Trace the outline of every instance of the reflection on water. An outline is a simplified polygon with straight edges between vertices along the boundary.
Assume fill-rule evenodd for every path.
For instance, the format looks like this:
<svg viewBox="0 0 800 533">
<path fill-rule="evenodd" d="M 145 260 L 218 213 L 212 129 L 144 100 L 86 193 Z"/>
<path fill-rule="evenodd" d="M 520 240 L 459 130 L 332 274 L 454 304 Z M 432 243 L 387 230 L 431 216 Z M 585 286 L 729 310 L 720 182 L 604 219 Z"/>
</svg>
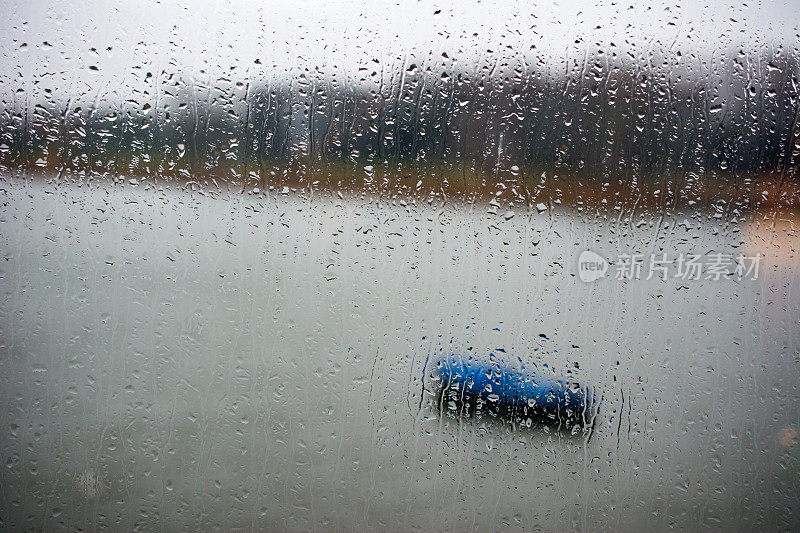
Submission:
<svg viewBox="0 0 800 533">
<path fill-rule="evenodd" d="M 429 530 L 475 528 L 623 530 L 666 529 L 776 530 L 796 524 L 800 314 L 796 213 L 757 213 L 737 223 L 700 213 L 637 212 L 631 216 L 602 216 L 553 205 L 514 214 L 482 204 L 265 192 L 215 195 L 108 184 L 77 186 L 11 179 L 2 190 L 2 287 L 0 384 L 3 524 L 19 530 L 64 527 L 138 529 L 310 529 Z M 546 426 L 526 428 L 470 417 L 442 415 L 421 397 L 424 364 L 430 358 L 469 353 L 503 358 L 507 364 L 533 366 L 598 387 L 604 398 L 592 439 L 574 438 Z M 764 253 L 767 259 L 757 280 L 599 280 L 585 285 L 576 276 L 578 254 L 587 248 L 604 253 Z"/>
</svg>

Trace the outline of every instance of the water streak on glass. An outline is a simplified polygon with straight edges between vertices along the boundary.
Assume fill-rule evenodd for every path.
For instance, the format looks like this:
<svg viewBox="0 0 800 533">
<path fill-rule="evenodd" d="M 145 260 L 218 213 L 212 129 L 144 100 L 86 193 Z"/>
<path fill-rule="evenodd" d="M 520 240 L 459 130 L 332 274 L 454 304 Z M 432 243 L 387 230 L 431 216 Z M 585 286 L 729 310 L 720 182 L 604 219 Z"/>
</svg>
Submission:
<svg viewBox="0 0 800 533">
<path fill-rule="evenodd" d="M 800 391 L 800 27 L 793 3 L 574 2 L 534 4 L 512 2 L 317 3 L 135 2 L 10 2 L 0 22 L 0 495 L 0 528 L 12 530 L 512 530 L 529 531 L 793 530 L 798 522 Z M 733 261 L 724 275 L 679 276 L 678 258 L 718 256 Z M 642 276 L 623 276 L 618 258 L 642 256 Z M 760 257 L 758 272 L 733 272 L 737 257 Z M 608 268 L 590 280 L 579 269 L 582 256 Z M 668 273 L 651 269 L 650 257 L 670 259 Z"/>
</svg>

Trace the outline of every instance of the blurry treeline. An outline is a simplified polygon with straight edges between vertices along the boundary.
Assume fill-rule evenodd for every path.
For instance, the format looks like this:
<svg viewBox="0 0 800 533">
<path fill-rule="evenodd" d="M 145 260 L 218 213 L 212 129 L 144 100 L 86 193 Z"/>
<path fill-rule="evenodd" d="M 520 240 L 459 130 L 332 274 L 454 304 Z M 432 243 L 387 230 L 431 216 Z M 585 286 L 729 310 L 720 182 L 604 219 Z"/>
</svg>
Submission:
<svg viewBox="0 0 800 533">
<path fill-rule="evenodd" d="M 146 88 L 126 98 L 94 89 L 65 100 L 49 91 L 4 90 L 0 120 L 0 164 L 7 167 L 121 175 L 155 175 L 188 179 L 209 174 L 221 179 L 269 184 L 279 170 L 329 165 L 339 168 L 424 166 L 490 180 L 511 174 L 519 180 L 539 180 L 544 174 L 573 173 L 582 177 L 582 187 L 618 182 L 699 179 L 745 180 L 749 185 L 760 179 L 778 180 L 778 194 L 793 195 L 798 183 L 798 110 L 800 66 L 796 49 L 769 47 L 755 53 L 736 49 L 710 62 L 655 50 L 648 64 L 625 59 L 623 50 L 600 51 L 551 65 L 548 59 L 499 58 L 491 53 L 468 68 L 457 63 L 446 53 L 404 57 L 388 66 L 376 61 L 347 76 L 333 69 L 307 69 L 290 78 L 222 76 L 205 81 L 176 72 L 142 70 Z"/>
</svg>

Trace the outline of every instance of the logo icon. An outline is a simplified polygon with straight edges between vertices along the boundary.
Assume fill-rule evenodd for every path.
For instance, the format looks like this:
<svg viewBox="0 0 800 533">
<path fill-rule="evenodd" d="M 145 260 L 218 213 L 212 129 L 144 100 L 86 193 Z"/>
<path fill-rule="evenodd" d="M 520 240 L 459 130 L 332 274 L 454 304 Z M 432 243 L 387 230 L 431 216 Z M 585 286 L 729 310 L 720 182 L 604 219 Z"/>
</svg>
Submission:
<svg viewBox="0 0 800 533">
<path fill-rule="evenodd" d="M 605 258 L 590 250 L 585 250 L 580 255 L 578 261 L 578 275 L 582 282 L 592 282 L 600 278 L 604 277 L 608 269 L 609 265 Z"/>
</svg>

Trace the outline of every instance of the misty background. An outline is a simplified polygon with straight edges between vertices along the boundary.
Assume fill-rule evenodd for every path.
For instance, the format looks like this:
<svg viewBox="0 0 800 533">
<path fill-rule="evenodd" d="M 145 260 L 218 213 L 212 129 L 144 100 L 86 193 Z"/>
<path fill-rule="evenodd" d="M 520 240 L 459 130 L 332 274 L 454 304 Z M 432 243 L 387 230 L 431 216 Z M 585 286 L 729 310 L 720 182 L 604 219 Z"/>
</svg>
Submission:
<svg viewBox="0 0 800 533">
<path fill-rule="evenodd" d="M 295 5 L 205 3 L 16 3 L 0 22 L 5 38 L 0 59 L 0 160 L 6 168 L 49 169 L 64 172 L 178 176 L 185 179 L 215 172 L 219 179 L 267 184 L 292 164 L 366 165 L 375 162 L 397 170 L 412 162 L 437 169 L 469 171 L 473 174 L 531 180 L 561 172 L 584 177 L 587 184 L 648 182 L 667 176 L 675 188 L 687 180 L 715 179 L 731 185 L 773 180 L 788 203 L 795 202 L 798 164 L 798 78 L 800 74 L 797 3 L 761 2 L 738 7 L 725 4 L 582 3 L 531 5 L 515 2 L 390 4 L 302 3 Z"/>
</svg>

